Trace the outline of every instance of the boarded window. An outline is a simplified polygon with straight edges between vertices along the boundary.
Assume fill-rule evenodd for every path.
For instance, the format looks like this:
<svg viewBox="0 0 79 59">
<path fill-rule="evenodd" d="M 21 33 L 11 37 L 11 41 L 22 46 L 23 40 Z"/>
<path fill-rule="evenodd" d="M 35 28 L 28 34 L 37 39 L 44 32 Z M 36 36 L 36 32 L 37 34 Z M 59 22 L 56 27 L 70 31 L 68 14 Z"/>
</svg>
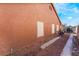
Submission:
<svg viewBox="0 0 79 59">
<path fill-rule="evenodd" d="M 56 31 L 59 31 L 59 25 L 56 25 Z"/>
<path fill-rule="evenodd" d="M 40 21 L 38 21 L 37 24 L 37 37 L 44 36 L 44 23 Z"/>
<path fill-rule="evenodd" d="M 52 34 L 55 33 L 55 24 L 52 24 Z"/>
</svg>

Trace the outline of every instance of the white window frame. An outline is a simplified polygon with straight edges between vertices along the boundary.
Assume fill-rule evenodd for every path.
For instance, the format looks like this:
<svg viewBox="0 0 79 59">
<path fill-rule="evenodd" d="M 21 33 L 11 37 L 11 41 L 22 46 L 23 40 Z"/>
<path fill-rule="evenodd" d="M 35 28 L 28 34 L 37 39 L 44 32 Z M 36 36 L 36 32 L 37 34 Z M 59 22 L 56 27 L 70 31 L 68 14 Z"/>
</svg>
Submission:
<svg viewBox="0 0 79 59">
<path fill-rule="evenodd" d="M 56 25 L 56 31 L 59 31 L 59 25 Z"/>
<path fill-rule="evenodd" d="M 37 37 L 45 36 L 44 35 L 44 23 L 41 21 L 37 21 Z"/>
<path fill-rule="evenodd" d="M 56 33 L 55 32 L 55 24 L 52 24 L 52 34 Z"/>
</svg>

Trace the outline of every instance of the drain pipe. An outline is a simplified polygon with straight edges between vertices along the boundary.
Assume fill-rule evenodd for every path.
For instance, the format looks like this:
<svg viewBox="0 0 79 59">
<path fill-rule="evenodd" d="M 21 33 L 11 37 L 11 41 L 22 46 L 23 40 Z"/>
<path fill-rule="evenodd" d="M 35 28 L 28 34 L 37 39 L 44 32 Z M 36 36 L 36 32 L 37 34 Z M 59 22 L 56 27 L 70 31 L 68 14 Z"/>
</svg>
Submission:
<svg viewBox="0 0 79 59">
<path fill-rule="evenodd" d="M 70 34 L 70 36 L 63 50 L 61 54 L 61 56 L 71 56 L 72 54 L 73 42 L 73 34 Z"/>
</svg>

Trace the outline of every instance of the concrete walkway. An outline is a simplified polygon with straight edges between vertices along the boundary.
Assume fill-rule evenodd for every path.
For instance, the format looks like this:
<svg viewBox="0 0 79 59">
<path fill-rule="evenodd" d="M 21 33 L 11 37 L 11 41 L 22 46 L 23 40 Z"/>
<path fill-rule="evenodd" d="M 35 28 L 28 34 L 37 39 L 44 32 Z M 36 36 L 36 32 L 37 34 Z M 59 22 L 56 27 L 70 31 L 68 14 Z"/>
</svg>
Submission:
<svg viewBox="0 0 79 59">
<path fill-rule="evenodd" d="M 51 40 L 47 42 L 42 45 L 41 44 L 41 49 L 44 49 L 52 44 L 60 38 L 61 37 L 57 37 L 55 38 L 54 38 Z"/>
<path fill-rule="evenodd" d="M 70 36 L 63 50 L 61 54 L 61 56 L 71 56 L 72 54 L 73 42 L 73 34 L 70 34 Z"/>
</svg>

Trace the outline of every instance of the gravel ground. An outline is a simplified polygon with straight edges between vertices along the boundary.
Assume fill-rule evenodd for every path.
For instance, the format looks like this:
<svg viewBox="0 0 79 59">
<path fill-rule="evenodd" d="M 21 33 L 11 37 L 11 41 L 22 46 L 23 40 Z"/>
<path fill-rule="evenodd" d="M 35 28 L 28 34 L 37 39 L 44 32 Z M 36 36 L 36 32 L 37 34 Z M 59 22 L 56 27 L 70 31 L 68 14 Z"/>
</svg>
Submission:
<svg viewBox="0 0 79 59">
<path fill-rule="evenodd" d="M 44 50 L 40 50 L 37 54 L 37 56 L 60 56 L 61 53 L 66 43 L 69 36 L 69 35 L 66 34 L 63 36 L 58 40 L 51 45 L 45 49 Z"/>
<path fill-rule="evenodd" d="M 31 45 L 31 48 L 27 50 L 27 52 L 25 51 L 25 52 L 24 51 L 22 55 L 24 55 L 24 56 L 59 56 L 61 53 L 67 41 L 68 38 L 69 38 L 69 34 L 65 34 L 59 39 L 55 42 L 46 48 L 48 48 L 42 49 L 39 47 L 46 42 L 54 38 L 57 37 L 56 35 L 54 37 L 47 39 L 46 41 L 45 40 L 44 38 L 38 39 L 37 41 L 35 41 L 36 42 Z M 20 55 L 20 54 L 17 54 Z M 24 53 L 26 53 L 24 54 Z M 25 49 L 26 50 L 26 49 Z"/>
<path fill-rule="evenodd" d="M 79 40 L 75 35 L 74 38 L 74 43 L 73 47 L 72 56 L 79 56 Z"/>
</svg>

